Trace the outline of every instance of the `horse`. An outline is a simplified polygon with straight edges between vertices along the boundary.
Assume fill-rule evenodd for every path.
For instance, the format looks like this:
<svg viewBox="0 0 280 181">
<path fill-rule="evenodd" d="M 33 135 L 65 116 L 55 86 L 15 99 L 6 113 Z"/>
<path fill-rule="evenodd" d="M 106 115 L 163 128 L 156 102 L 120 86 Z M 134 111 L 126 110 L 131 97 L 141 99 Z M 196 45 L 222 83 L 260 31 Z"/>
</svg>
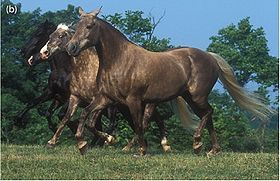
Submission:
<svg viewBox="0 0 280 181">
<path fill-rule="evenodd" d="M 79 103 L 81 99 L 90 101 L 95 98 L 98 94 L 96 82 L 96 78 L 99 64 L 97 55 L 95 49 L 90 48 L 83 51 L 81 55 L 78 56 L 78 59 L 73 57 L 72 62 L 73 66 L 72 77 L 71 84 L 70 82 L 71 97 L 69 105 L 66 115 L 60 125 L 61 131 L 56 132 L 52 139 L 48 141 L 48 144 L 55 144 L 58 140 L 65 123 L 68 121 L 75 110 L 75 106 Z M 73 32 L 70 28 L 63 24 L 60 24 L 55 32 L 51 34 L 48 42 L 41 51 L 42 55 L 40 56 L 43 58 L 47 58 L 52 56 L 59 52 L 66 52 L 65 46 L 72 37 Z M 170 149 L 167 139 L 163 118 L 155 111 L 151 116 L 152 119 L 155 120 L 160 130 L 161 144 L 164 151 L 169 151 Z M 132 119 L 128 109 L 120 104 L 117 104 L 118 109 L 127 119 L 133 130 Z M 108 134 L 104 134 L 98 131 L 96 131 L 97 134 L 107 140 L 107 142 L 110 142 L 112 138 Z M 123 150 L 128 151 L 137 139 L 133 138 L 129 143 Z M 88 144 L 83 139 L 78 137 L 78 146 L 82 146 Z M 80 150 L 82 154 L 86 153 L 84 148 Z"/>
<path fill-rule="evenodd" d="M 264 104 L 258 96 L 243 89 L 236 80 L 232 69 L 228 63 L 218 54 L 210 52 L 206 52 L 196 48 L 188 47 L 179 48 L 163 52 L 151 52 L 137 45 L 130 41 L 119 31 L 107 22 L 97 17 L 100 11 L 100 8 L 90 13 L 85 13 L 82 8 L 79 8 L 80 19 L 76 26 L 76 31 L 72 38 L 68 43 L 66 49 L 69 54 L 75 56 L 79 55 L 81 51 L 90 47 L 95 46 L 99 59 L 99 68 L 97 78 L 97 83 L 99 87 L 99 94 L 86 109 L 88 113 L 82 114 L 76 136 L 82 136 L 82 126 L 85 118 L 87 118 L 90 112 L 96 112 L 110 105 L 115 102 L 120 102 L 128 106 L 134 121 L 135 129 L 138 136 L 140 149 L 139 150 L 139 155 L 145 155 L 147 146 L 143 137 L 148 119 L 155 107 L 155 104 L 173 99 L 178 96 L 182 96 L 194 112 L 201 120 L 194 134 L 193 143 L 193 148 L 196 154 L 201 151 L 202 143 L 202 129 L 207 126 L 211 139 L 212 146 L 207 155 L 214 155 L 220 152 L 221 149 L 218 143 L 217 138 L 212 119 L 213 109 L 208 102 L 208 97 L 214 85 L 219 78 L 237 104 L 243 108 L 251 112 L 262 120 L 268 120 L 270 115 L 273 114 L 273 110 Z"/>
<path fill-rule="evenodd" d="M 55 91 L 54 87 L 58 87 L 57 89 L 63 90 L 59 85 L 56 80 L 59 80 L 58 76 L 62 71 L 61 75 L 68 74 L 70 70 L 66 69 L 61 69 L 57 70 L 56 67 L 56 57 L 54 57 L 48 61 L 50 63 L 51 71 L 48 82 L 48 85 L 42 94 L 38 97 L 34 99 L 30 102 L 27 105 L 16 117 L 14 125 L 21 127 L 27 124 L 22 121 L 25 115 L 29 110 L 42 103 L 53 99 L 52 103 L 48 109 L 46 114 L 49 128 L 54 132 L 56 131 L 56 125 L 51 121 L 51 117 L 53 113 L 57 108 L 61 107 L 63 103 L 67 100 L 64 95 L 67 95 L 64 90 L 62 93 L 57 93 L 60 91 Z M 56 27 L 53 23 L 47 20 L 43 23 L 41 23 L 24 45 L 24 46 L 21 50 L 22 55 L 23 53 L 23 58 L 27 60 L 27 61 L 30 66 L 34 66 L 40 63 L 40 56 L 39 51 L 44 45 L 47 41 L 50 34 L 54 31 Z M 57 55 L 58 59 L 60 59 L 60 55 Z M 65 64 L 68 64 L 66 60 Z M 76 129 L 70 129 L 73 131 Z M 64 85 L 65 83 L 61 84 Z"/>
<path fill-rule="evenodd" d="M 64 56 L 68 53 L 62 52 L 48 59 L 41 59 L 39 52 L 49 39 L 49 35 L 55 31 L 56 27 L 53 23 L 46 20 L 44 23 L 40 24 L 34 32 L 21 50 L 23 56 L 31 67 L 35 66 L 40 63 L 44 62 L 48 62 L 50 66 L 51 72 L 48 80 L 48 84 L 46 88 L 42 94 L 27 104 L 27 105 L 17 116 L 14 124 L 18 127 L 22 127 L 24 125 L 23 120 L 24 117 L 27 112 L 39 104 L 46 102 L 50 100 L 53 100 L 50 106 L 47 111 L 46 115 L 49 129 L 55 133 L 56 131 L 57 124 L 53 123 L 51 119 L 53 113 L 59 108 L 61 109 L 58 115 L 60 120 L 62 119 L 65 113 L 68 103 L 70 92 L 69 88 L 70 74 L 72 70 L 72 66 L 68 56 Z M 110 113 L 108 113 L 108 116 L 111 121 L 109 132 L 112 133 L 115 126 L 115 116 L 113 115 L 115 110 L 109 109 Z M 77 119 L 76 121 L 70 122 L 67 125 L 74 134 L 77 129 L 78 124 Z M 99 140 L 96 136 L 92 142 L 92 146 Z M 100 120 L 98 122 L 98 129 L 102 129 Z M 100 140 L 97 145 L 101 145 L 103 144 Z"/>
</svg>

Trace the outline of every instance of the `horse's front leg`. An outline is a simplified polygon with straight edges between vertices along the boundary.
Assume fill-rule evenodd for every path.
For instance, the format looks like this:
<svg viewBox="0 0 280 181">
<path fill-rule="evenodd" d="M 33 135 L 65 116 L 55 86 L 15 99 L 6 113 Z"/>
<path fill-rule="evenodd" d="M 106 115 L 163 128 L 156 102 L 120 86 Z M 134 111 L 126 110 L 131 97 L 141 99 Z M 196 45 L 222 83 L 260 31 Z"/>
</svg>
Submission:
<svg viewBox="0 0 280 181">
<path fill-rule="evenodd" d="M 69 102 L 66 114 L 65 115 L 60 123 L 59 127 L 58 128 L 52 138 L 48 142 L 48 146 L 49 146 L 53 147 L 57 142 L 63 130 L 63 129 L 67 123 L 73 115 L 76 110 L 78 105 L 80 101 L 76 96 L 72 95 L 71 95 L 69 99 Z"/>
<path fill-rule="evenodd" d="M 53 101 L 49 107 L 46 113 L 46 117 L 48 122 L 48 125 L 49 129 L 53 131 L 54 134 L 56 132 L 56 128 L 57 124 L 53 123 L 52 120 L 52 116 L 55 111 L 60 107 L 61 107 L 62 104 L 57 100 L 53 100 Z"/>
<path fill-rule="evenodd" d="M 87 150 L 87 142 L 83 140 L 83 134 L 84 128 L 86 121 L 91 113 L 92 113 L 92 117 L 90 118 L 93 118 L 90 122 L 88 126 L 95 132 L 95 134 L 99 136 L 109 142 L 113 140 L 112 139 L 113 137 L 105 133 L 96 130 L 95 125 L 97 119 L 102 110 L 108 106 L 111 102 L 110 100 L 103 96 L 99 95 L 85 108 L 80 117 L 79 122 L 78 128 L 76 133 L 75 136 L 78 141 L 78 147 L 81 153 L 81 154 L 85 154 L 85 153 Z"/>
<path fill-rule="evenodd" d="M 133 96 L 128 96 L 126 100 L 127 105 L 129 108 L 133 122 L 134 126 L 134 130 L 137 136 L 138 136 L 139 148 L 139 152 L 140 156 L 144 156 L 146 154 L 146 150 L 147 146 L 146 143 L 144 139 L 144 133 L 143 122 L 143 117 L 142 104 L 141 99 L 139 99 Z"/>
<path fill-rule="evenodd" d="M 52 93 L 49 89 L 46 89 L 43 93 L 43 94 L 33 100 L 27 104 L 27 105 L 16 117 L 14 125 L 20 127 L 24 126 L 23 125 L 23 124 L 22 120 L 25 115 L 29 110 L 33 108 L 39 104 L 47 101 L 53 98 L 54 97 Z"/>
</svg>

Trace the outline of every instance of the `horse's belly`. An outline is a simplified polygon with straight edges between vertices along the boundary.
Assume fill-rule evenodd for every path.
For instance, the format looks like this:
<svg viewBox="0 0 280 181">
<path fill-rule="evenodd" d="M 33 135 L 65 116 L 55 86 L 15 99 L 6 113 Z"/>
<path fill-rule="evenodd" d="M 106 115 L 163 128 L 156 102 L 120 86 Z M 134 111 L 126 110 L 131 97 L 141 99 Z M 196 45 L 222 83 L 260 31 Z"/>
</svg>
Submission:
<svg viewBox="0 0 280 181">
<path fill-rule="evenodd" d="M 149 102 L 150 101 L 157 101 L 161 102 L 164 101 L 169 100 L 175 97 L 179 94 L 186 90 L 187 87 L 186 86 L 185 81 L 175 82 L 177 81 L 171 82 L 166 82 L 162 81 L 162 82 L 151 84 L 147 89 L 143 97 L 144 100 Z"/>
</svg>

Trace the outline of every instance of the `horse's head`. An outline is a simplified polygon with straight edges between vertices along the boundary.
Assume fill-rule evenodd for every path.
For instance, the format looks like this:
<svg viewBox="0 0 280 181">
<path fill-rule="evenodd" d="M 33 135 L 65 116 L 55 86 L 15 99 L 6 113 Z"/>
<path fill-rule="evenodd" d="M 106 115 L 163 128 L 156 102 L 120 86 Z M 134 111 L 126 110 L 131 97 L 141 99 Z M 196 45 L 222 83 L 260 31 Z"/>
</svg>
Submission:
<svg viewBox="0 0 280 181">
<path fill-rule="evenodd" d="M 72 38 L 68 43 L 66 47 L 67 52 L 71 55 L 73 56 L 77 56 L 81 51 L 90 47 L 96 45 L 99 39 L 100 29 L 100 25 L 97 16 L 102 8 L 100 8 L 90 13 L 85 13 L 82 8 L 79 8 L 80 20 L 77 24 L 76 27 L 76 31 Z"/>
<path fill-rule="evenodd" d="M 28 59 L 28 64 L 31 66 L 33 66 L 41 62 L 42 60 L 38 53 L 39 51 L 49 39 L 49 35 L 55 30 L 55 25 L 47 20 L 44 23 L 40 24 L 35 32 L 34 32 L 21 50 L 21 54 L 22 53 L 24 58 L 27 59 Z"/>
<path fill-rule="evenodd" d="M 49 40 L 45 45 L 40 51 L 40 57 L 43 59 L 47 59 L 52 56 L 60 52 L 65 51 L 66 51 L 65 48 L 66 45 L 72 37 L 72 35 L 74 31 L 72 28 L 64 24 L 59 24 L 57 27 L 57 28 L 50 36 Z"/>
</svg>

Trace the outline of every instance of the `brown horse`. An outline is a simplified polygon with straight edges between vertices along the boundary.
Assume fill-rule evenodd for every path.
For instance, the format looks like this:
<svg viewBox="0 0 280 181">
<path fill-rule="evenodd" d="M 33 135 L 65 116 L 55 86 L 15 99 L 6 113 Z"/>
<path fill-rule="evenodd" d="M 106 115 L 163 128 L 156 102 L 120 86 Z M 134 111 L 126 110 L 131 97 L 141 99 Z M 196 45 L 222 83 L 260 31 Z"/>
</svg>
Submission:
<svg viewBox="0 0 280 181">
<path fill-rule="evenodd" d="M 157 103 L 170 100 L 178 96 L 182 96 L 192 109 L 195 114 L 201 119 L 201 121 L 195 132 L 194 137 L 193 148 L 196 153 L 200 151 L 202 144 L 201 137 L 202 129 L 206 126 L 211 137 L 212 148 L 209 154 L 215 154 L 220 151 L 220 147 L 218 143 L 212 120 L 213 109 L 208 102 L 208 96 L 217 80 L 219 78 L 227 89 L 235 101 L 242 107 L 251 112 L 263 120 L 267 120 L 269 115 L 274 111 L 269 108 L 255 95 L 246 91 L 238 85 L 231 68 L 222 57 L 216 54 L 207 52 L 194 48 L 179 48 L 164 52 L 151 52 L 131 42 L 120 32 L 104 20 L 99 19 L 97 16 L 100 10 L 86 14 L 80 7 L 79 12 L 81 16 L 80 20 L 77 24 L 75 33 L 67 46 L 67 50 L 69 54 L 75 56 L 79 55 L 81 51 L 90 47 L 95 46 L 99 59 L 99 68 L 97 78 L 99 93 L 85 110 L 95 112 L 100 110 L 115 102 L 119 102 L 128 106 L 134 121 L 135 129 L 138 136 L 140 147 L 140 155 L 144 155 L 146 151 L 146 144 L 143 137 L 147 122 Z M 75 136 L 82 136 L 84 120 L 88 116 L 85 112 L 80 119 L 80 125 Z"/>
<path fill-rule="evenodd" d="M 99 65 L 98 58 L 96 52 L 93 48 L 89 48 L 81 53 L 77 58 L 72 58 L 73 70 L 71 74 L 72 80 L 71 78 L 70 84 L 71 96 L 75 98 L 76 101 L 82 100 L 86 100 L 86 102 L 90 103 L 90 101 L 96 97 L 98 93 L 96 83 L 96 77 Z M 50 39 L 46 46 L 41 50 L 42 54 L 42 58 L 48 58 L 62 52 L 66 52 L 65 47 L 66 43 L 72 38 L 72 30 L 65 25 L 62 24 L 58 26 L 56 31 L 50 35 Z M 155 120 L 160 129 L 161 143 L 163 147 L 164 151 L 168 151 L 170 148 L 167 141 L 165 128 L 164 126 L 163 117 L 161 116 L 156 111 L 151 115 L 153 120 Z M 124 115 L 134 130 L 133 124 L 128 108 L 119 104 L 117 106 L 119 111 Z M 58 131 L 54 136 L 48 143 L 51 144 L 55 144 L 60 134 Z M 69 120 L 69 116 L 64 118 L 60 126 L 62 132 L 65 123 Z M 100 136 L 106 138 L 108 142 L 112 139 L 109 135 L 101 133 Z M 78 140 L 81 146 L 87 143 L 82 140 L 78 136 Z M 133 140 L 124 148 L 129 149 L 132 145 L 135 139 L 131 139 Z M 68 106 L 68 112 L 74 112 L 75 107 Z M 70 99 L 70 105 L 76 105 L 75 101 Z M 178 113 L 182 115 L 182 112 Z M 101 132 L 95 131 L 99 133 Z"/>
</svg>

